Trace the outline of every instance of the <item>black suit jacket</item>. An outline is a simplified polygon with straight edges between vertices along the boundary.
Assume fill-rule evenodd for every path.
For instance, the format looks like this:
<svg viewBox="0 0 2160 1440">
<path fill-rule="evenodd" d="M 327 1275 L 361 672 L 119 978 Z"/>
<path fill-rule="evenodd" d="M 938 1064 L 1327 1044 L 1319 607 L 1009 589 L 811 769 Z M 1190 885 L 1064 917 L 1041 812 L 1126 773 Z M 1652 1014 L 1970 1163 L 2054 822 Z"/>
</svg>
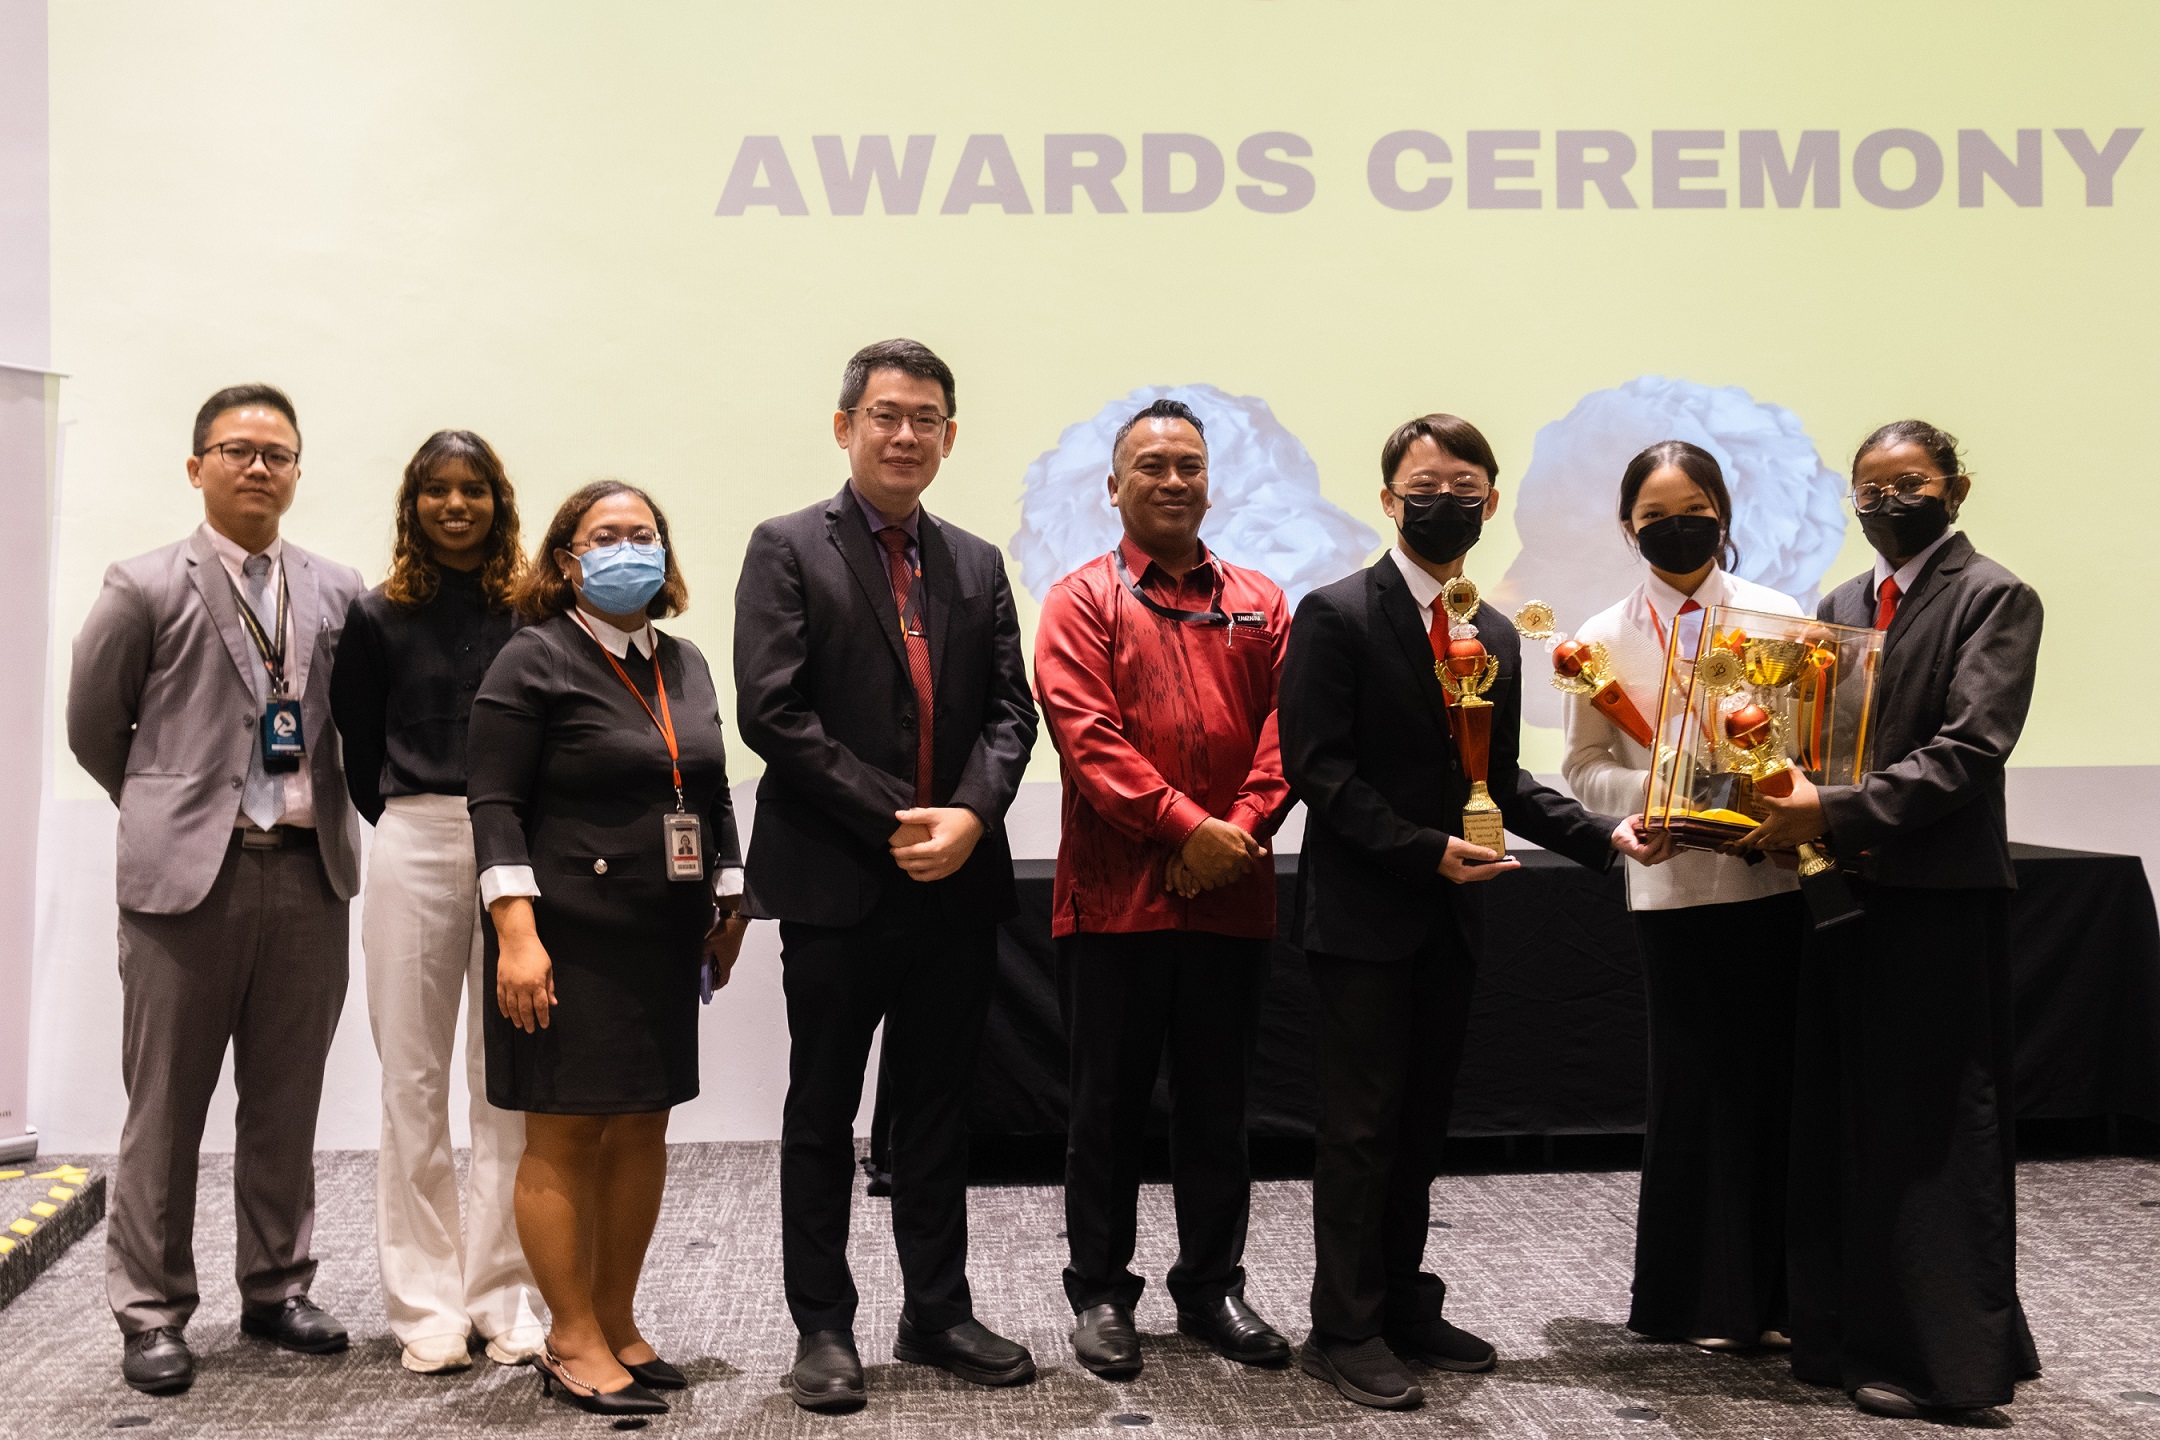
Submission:
<svg viewBox="0 0 2160 1440">
<path fill-rule="evenodd" d="M 1843 862 L 1858 860 L 1861 873 L 1884 884 L 1932 888 L 2015 887 L 2005 816 L 2004 767 L 2026 721 L 2044 620 L 2038 594 L 2000 565 L 1979 554 L 1961 532 L 1943 543 L 1900 603 L 1882 652 L 1869 771 L 1860 784 L 1821 787 L 1830 845 Z M 1819 604 L 1819 620 L 1866 628 L 1875 617 L 1873 570 L 1842 584 Z"/>
<path fill-rule="evenodd" d="M 1280 689 L 1279 720 L 1286 775 L 1308 810 L 1293 930 L 1306 950 L 1373 960 L 1402 959 L 1424 944 L 1436 926 L 1452 926 L 1466 946 L 1475 941 L 1476 886 L 1459 887 L 1437 873 L 1450 835 L 1458 835 L 1471 781 L 1457 756 L 1429 641 L 1407 582 L 1390 556 L 1370 568 L 1308 594 L 1295 613 Z M 1519 637 L 1511 623 L 1488 604 L 1475 617 L 1480 639 L 1499 661 L 1498 677 L 1486 696 L 1494 705 L 1488 784 L 1509 831 L 1594 869 L 1609 866 L 1615 820 L 1593 814 L 1519 770 L 1518 759 L 1522 676 Z"/>
<path fill-rule="evenodd" d="M 894 885 L 913 886 L 887 853 L 897 811 L 914 806 L 918 711 L 886 560 L 849 488 L 833 499 L 760 524 L 750 540 L 736 595 L 735 664 L 740 729 L 745 743 L 765 760 L 746 871 L 746 913 L 759 917 L 833 926 L 857 924 Z M 992 924 L 1016 909 L 1010 853 L 1002 820 L 1017 791 L 1038 728 L 1014 603 L 998 548 L 925 512 L 919 524 L 924 622 L 933 677 L 933 805 L 969 807 L 981 818 L 986 832 L 962 869 L 933 885 L 948 920 Z"/>
</svg>

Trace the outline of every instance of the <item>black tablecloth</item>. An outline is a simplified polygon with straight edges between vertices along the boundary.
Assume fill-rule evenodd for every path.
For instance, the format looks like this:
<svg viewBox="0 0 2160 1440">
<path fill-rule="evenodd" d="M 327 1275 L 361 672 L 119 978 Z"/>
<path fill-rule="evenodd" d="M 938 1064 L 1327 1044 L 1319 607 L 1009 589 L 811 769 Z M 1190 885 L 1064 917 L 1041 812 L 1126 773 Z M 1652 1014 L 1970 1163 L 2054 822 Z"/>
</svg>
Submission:
<svg viewBox="0 0 2160 1440">
<path fill-rule="evenodd" d="M 1639 1131 L 1643 1125 L 1647 1025 L 1639 962 L 1619 872 L 1598 876 L 1542 851 L 1527 851 L 1520 872 L 1487 883 L 1487 937 L 1451 1130 L 1458 1135 L 1553 1135 Z M 2017 1110 L 2028 1120 L 2129 1114 L 2160 1123 L 2160 929 L 2142 863 L 2135 857 L 2013 845 L 2020 887 L 2012 907 L 2018 1037 Z M 971 1102 L 970 1129 L 982 1137 L 1062 1134 L 1067 1087 L 1049 922 L 1050 863 L 1021 862 L 1021 912 L 1001 934 L 998 981 Z M 1314 1114 L 1309 985 L 1301 951 L 1278 937 L 1264 1006 L 1250 1113 L 1255 1136 L 1310 1139 Z M 1295 856 L 1278 859 L 1281 911 L 1289 915 Z"/>
</svg>

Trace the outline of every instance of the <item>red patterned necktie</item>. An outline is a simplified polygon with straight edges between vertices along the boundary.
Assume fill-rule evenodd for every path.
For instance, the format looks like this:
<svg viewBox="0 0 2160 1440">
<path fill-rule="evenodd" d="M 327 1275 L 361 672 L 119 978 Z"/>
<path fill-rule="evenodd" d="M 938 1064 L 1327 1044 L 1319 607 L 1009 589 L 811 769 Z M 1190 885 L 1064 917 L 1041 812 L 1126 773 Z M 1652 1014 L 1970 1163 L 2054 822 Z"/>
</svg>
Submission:
<svg viewBox="0 0 2160 1440">
<path fill-rule="evenodd" d="M 918 748 L 915 783 L 915 797 L 917 806 L 931 805 L 933 765 L 933 699 L 927 638 L 920 620 L 909 624 L 909 601 L 915 575 L 907 560 L 908 535 L 901 527 L 885 527 L 875 535 L 887 552 L 890 578 L 905 637 L 909 671 L 917 699 L 918 719 Z"/>
<path fill-rule="evenodd" d="M 1900 589 L 1894 577 L 1888 577 L 1882 583 L 1878 591 L 1877 608 L 1874 627 L 1879 630 L 1887 630 L 1894 620 L 1901 595 Z"/>
</svg>

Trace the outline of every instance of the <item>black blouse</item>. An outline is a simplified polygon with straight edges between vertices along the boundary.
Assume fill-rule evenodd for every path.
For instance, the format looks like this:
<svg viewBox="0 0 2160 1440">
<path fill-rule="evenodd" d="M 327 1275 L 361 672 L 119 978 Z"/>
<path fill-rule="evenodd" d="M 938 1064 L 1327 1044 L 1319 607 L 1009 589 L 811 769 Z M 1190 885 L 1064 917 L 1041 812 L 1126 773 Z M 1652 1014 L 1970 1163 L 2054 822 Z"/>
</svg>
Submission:
<svg viewBox="0 0 2160 1440">
<path fill-rule="evenodd" d="M 421 794 L 465 795 L 468 723 L 474 698 L 488 669 L 519 624 L 511 610 L 487 606 L 478 573 L 440 567 L 437 595 L 415 610 L 389 602 L 380 586 L 356 598 L 349 608 L 331 675 L 330 703 L 343 744 L 347 784 L 355 807 L 371 823 L 379 821 L 387 797 Z"/>
<path fill-rule="evenodd" d="M 483 683 L 472 714 L 469 796 L 478 868 L 531 865 L 541 894 L 535 905 L 545 940 L 551 917 L 616 931 L 682 930 L 692 947 L 711 923 L 714 870 L 741 865 L 716 690 L 703 655 L 691 642 L 657 632 L 657 655 L 678 740 L 685 809 L 701 817 L 705 878 L 695 883 L 667 879 L 662 816 L 676 808 L 668 750 L 645 705 L 658 714 L 653 662 L 632 647 L 620 664 L 639 692 L 633 697 L 596 639 L 566 615 L 521 630 L 505 646 Z"/>
</svg>

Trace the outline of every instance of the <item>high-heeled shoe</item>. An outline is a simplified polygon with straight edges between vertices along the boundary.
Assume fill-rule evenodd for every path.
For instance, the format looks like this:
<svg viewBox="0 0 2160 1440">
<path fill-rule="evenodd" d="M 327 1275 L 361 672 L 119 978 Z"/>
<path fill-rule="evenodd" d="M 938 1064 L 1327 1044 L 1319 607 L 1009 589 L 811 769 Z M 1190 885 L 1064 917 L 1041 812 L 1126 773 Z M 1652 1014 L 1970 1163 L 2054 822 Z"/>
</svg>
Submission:
<svg viewBox="0 0 2160 1440">
<path fill-rule="evenodd" d="M 618 1360 L 636 1381 L 651 1390 L 683 1390 L 689 1388 L 687 1378 L 678 1368 L 657 1356 L 652 1360 L 635 1364 L 622 1360 Z"/>
<path fill-rule="evenodd" d="M 553 1397 L 559 1385 L 564 1399 L 588 1413 L 621 1416 L 668 1413 L 670 1407 L 634 1378 L 621 1390 L 603 1392 L 575 1378 L 553 1350 L 551 1340 L 532 1361 L 540 1375 L 544 1395 Z"/>
</svg>

